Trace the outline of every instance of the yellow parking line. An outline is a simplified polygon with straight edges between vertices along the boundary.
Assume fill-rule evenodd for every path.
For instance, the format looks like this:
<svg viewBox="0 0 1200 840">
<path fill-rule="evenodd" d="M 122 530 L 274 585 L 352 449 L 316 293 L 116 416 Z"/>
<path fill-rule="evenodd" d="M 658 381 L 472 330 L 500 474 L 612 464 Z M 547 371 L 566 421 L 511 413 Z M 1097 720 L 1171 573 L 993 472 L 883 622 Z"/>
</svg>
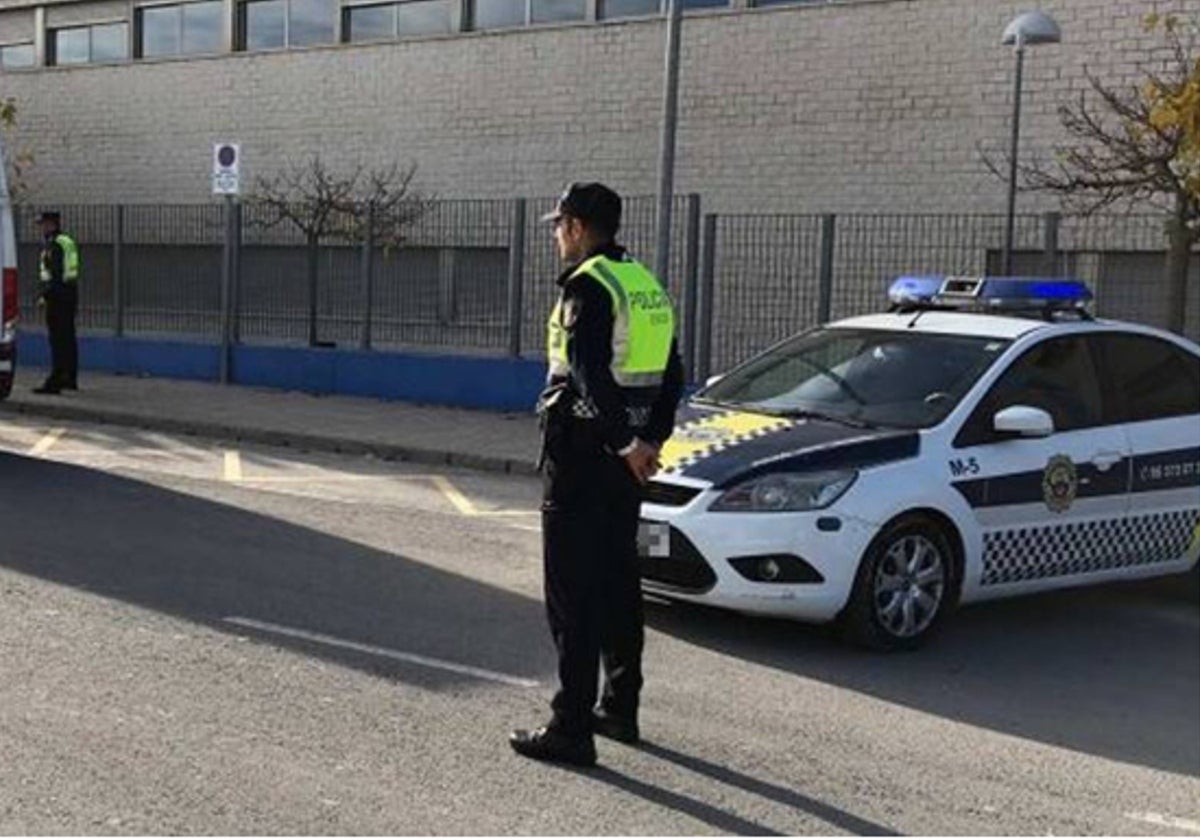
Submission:
<svg viewBox="0 0 1200 840">
<path fill-rule="evenodd" d="M 46 434 L 29 450 L 28 455 L 32 457 L 37 457 L 45 455 L 60 439 L 66 432 L 66 428 L 56 428 Z"/>
<path fill-rule="evenodd" d="M 540 515 L 540 511 L 504 510 L 487 511 L 478 509 L 446 476 L 435 475 L 429 478 L 443 495 L 458 511 L 461 515 L 469 517 L 523 517 Z"/>
<path fill-rule="evenodd" d="M 264 476 L 243 477 L 243 482 L 254 484 L 311 484 L 344 483 L 379 481 L 432 481 L 436 476 L 428 475 L 318 475 Z"/>
<path fill-rule="evenodd" d="M 227 450 L 224 454 L 224 480 L 228 482 L 238 482 L 242 481 L 243 477 L 240 453 L 236 450 Z"/>
<path fill-rule="evenodd" d="M 460 492 L 445 476 L 433 476 L 432 481 L 450 503 L 464 516 L 477 516 L 479 512 L 467 497 Z"/>
</svg>

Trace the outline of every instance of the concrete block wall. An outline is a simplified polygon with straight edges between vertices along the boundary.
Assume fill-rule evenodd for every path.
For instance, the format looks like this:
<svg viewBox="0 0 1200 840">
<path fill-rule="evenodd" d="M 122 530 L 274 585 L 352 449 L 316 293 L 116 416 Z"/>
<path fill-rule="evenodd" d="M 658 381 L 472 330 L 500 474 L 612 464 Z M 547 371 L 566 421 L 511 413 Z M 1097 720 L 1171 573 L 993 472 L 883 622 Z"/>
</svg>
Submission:
<svg viewBox="0 0 1200 840">
<path fill-rule="evenodd" d="M 36 151 L 35 195 L 46 202 L 193 202 L 209 200 L 210 145 L 219 139 L 240 141 L 248 176 L 318 153 L 345 166 L 415 160 L 421 186 L 444 197 L 502 197 L 555 194 L 570 178 L 600 178 L 629 193 L 651 193 L 655 185 L 664 29 L 661 21 L 637 20 L 455 35 L 374 45 L 343 45 L 291 51 L 14 72 L 0 75 L 0 92 L 17 98 L 21 111 L 20 142 Z M 1029 5 L 1011 0 L 851 0 L 779 8 L 741 9 L 688 16 L 684 29 L 678 188 L 703 194 L 706 210 L 725 212 L 991 212 L 1003 210 L 1004 188 L 980 163 L 980 149 L 1004 150 L 1011 107 L 1012 53 L 997 43 L 1006 22 Z M 1200 14 L 1200 0 L 1046 0 L 1040 5 L 1064 27 L 1065 43 L 1031 50 L 1027 63 L 1023 154 L 1047 154 L 1061 137 L 1056 108 L 1086 89 L 1085 66 L 1111 83 L 1134 84 L 1139 61 L 1161 59 L 1140 20 L 1153 10 Z M 30 0 L 0 0 L 0 33 L 22 25 Z M 1047 198 L 1026 197 L 1021 210 L 1054 208 Z M 94 5 L 96 16 L 111 19 L 112 2 Z M 72 10 L 72 19 L 87 19 L 88 5 Z"/>
</svg>

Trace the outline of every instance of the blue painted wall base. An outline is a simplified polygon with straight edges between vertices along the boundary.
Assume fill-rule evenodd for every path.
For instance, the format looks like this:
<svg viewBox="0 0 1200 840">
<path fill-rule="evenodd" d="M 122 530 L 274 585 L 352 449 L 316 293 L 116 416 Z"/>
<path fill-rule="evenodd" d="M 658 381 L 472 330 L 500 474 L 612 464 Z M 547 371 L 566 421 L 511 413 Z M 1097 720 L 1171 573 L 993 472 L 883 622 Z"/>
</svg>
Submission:
<svg viewBox="0 0 1200 840">
<path fill-rule="evenodd" d="M 233 347 L 230 378 L 234 384 L 318 393 L 370 397 L 434 405 L 501 411 L 531 411 L 545 380 L 545 366 L 542 362 L 523 359 L 434 355 L 241 345 Z M 180 341 L 80 336 L 81 367 L 85 370 L 213 382 L 219 381 L 220 348 L 214 345 Z M 49 368 L 49 350 L 45 335 L 37 333 L 22 333 L 18 339 L 19 364 Z"/>
</svg>

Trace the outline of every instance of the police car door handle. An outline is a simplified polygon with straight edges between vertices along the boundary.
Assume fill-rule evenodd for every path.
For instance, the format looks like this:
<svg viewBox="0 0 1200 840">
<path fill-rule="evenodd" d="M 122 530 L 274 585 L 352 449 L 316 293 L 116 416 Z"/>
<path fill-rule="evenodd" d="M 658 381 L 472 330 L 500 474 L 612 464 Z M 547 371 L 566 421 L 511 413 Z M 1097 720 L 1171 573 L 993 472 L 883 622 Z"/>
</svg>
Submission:
<svg viewBox="0 0 1200 840">
<path fill-rule="evenodd" d="M 1117 452 L 1108 451 L 1096 453 L 1091 460 L 1093 464 L 1101 471 L 1106 471 L 1112 468 L 1113 466 L 1121 461 L 1123 456 Z"/>
</svg>

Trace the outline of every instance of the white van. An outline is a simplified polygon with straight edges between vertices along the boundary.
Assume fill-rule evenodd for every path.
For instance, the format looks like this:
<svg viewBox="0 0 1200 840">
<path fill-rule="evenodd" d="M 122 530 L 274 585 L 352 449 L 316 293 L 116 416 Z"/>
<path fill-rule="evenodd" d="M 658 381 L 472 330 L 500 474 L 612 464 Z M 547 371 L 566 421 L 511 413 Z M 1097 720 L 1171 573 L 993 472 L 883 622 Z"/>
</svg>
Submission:
<svg viewBox="0 0 1200 840">
<path fill-rule="evenodd" d="M 18 293 L 17 252 L 14 221 L 4 166 L 0 164 L 0 268 L 2 272 L 0 283 L 0 401 L 11 393 L 16 365 L 16 331 L 18 316 Z M 5 158 L 0 147 L 0 162 Z"/>
</svg>

